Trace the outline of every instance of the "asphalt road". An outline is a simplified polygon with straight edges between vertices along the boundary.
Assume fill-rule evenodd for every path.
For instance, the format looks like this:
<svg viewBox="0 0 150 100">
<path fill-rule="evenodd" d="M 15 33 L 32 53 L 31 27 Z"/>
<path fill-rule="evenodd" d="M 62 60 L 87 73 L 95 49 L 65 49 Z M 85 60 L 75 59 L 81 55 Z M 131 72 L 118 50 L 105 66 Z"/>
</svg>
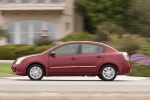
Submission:
<svg viewBox="0 0 150 100">
<path fill-rule="evenodd" d="M 17 92 L 21 93 L 28 92 L 39 92 L 58 93 L 75 93 L 73 92 L 80 93 L 94 93 L 101 92 L 105 93 L 109 92 L 118 93 L 150 93 L 150 78 L 137 77 L 119 76 L 115 81 L 109 82 L 100 81 L 98 77 L 47 77 L 45 78 L 41 81 L 31 81 L 27 78 L 29 77 L 10 77 L 0 78 L 0 93 L 12 93 Z"/>
</svg>

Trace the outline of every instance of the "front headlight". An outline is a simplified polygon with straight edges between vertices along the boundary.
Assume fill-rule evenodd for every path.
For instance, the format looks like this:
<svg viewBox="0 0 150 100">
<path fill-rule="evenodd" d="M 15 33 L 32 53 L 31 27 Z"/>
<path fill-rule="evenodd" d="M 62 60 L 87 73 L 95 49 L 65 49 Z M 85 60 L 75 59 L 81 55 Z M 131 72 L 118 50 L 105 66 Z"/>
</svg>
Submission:
<svg viewBox="0 0 150 100">
<path fill-rule="evenodd" d="M 18 58 L 15 64 L 19 64 L 27 57 L 20 57 L 22 58 Z"/>
</svg>

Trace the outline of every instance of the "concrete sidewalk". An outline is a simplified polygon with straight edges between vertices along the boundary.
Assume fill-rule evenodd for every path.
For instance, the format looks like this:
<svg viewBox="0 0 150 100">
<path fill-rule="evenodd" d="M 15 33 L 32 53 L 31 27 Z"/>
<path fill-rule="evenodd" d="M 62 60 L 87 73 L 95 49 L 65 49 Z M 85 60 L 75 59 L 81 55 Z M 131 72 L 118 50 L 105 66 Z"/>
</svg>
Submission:
<svg viewBox="0 0 150 100">
<path fill-rule="evenodd" d="M 15 61 L 13 60 L 0 60 L 0 63 L 13 63 Z"/>
<path fill-rule="evenodd" d="M 142 94 L 126 93 L 97 93 L 89 94 L 83 93 L 85 94 L 74 93 L 76 94 L 68 93 L 57 93 L 59 94 L 55 93 L 23 93 L 25 94 L 21 93 L 0 93 L 0 100 L 150 100 L 150 94 Z"/>
</svg>

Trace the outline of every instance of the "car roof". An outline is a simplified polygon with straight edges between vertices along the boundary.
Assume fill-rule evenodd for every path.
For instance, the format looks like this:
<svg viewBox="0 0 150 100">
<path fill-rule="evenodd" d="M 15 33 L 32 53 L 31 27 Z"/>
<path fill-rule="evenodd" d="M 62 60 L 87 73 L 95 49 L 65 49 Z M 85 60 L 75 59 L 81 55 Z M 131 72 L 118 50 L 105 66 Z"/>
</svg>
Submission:
<svg viewBox="0 0 150 100">
<path fill-rule="evenodd" d="M 60 44 L 65 44 L 78 43 L 87 43 L 96 44 L 107 45 L 105 44 L 100 42 L 88 41 L 71 41 L 67 42 L 64 42 Z"/>
<path fill-rule="evenodd" d="M 68 41 L 70 42 L 65 42 L 59 45 L 71 44 L 74 43 L 84 43 L 95 44 L 99 45 L 110 48 L 116 51 L 118 51 L 116 49 L 106 44 L 100 42 L 88 41 Z"/>
</svg>

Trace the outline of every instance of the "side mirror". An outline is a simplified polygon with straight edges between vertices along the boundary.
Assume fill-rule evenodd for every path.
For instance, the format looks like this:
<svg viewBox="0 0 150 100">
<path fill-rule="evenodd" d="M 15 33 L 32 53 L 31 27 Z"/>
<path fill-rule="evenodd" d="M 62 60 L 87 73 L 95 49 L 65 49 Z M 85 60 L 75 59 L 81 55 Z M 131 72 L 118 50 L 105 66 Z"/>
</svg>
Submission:
<svg viewBox="0 0 150 100">
<path fill-rule="evenodd" d="M 57 52 L 54 51 L 50 52 L 49 56 L 55 57 L 54 56 L 57 54 L 55 53 Z"/>
</svg>

